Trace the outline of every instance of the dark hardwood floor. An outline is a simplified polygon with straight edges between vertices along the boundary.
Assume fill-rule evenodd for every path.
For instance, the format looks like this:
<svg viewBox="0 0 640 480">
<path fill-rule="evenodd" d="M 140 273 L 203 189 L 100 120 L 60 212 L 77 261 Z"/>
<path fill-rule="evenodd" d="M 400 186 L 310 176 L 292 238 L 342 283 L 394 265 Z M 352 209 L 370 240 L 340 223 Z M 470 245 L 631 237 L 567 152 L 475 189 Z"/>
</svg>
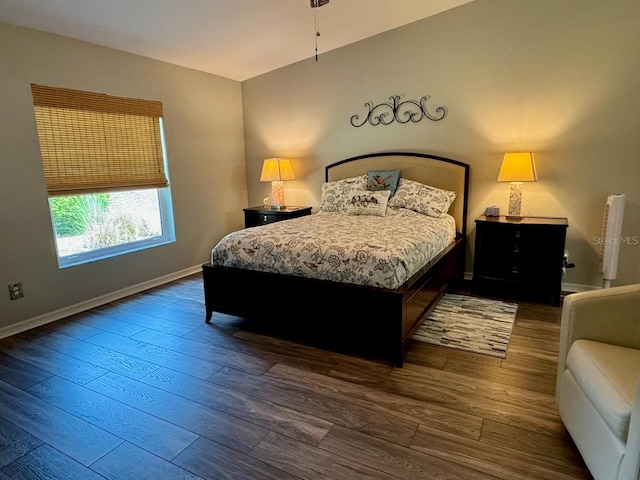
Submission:
<svg viewBox="0 0 640 480">
<path fill-rule="evenodd" d="M 0 341 L 0 479 L 275 479 L 459 479 L 463 480 L 592 479 L 557 414 L 554 399 L 560 308 L 521 301 L 506 360 L 413 342 L 407 348 L 404 367 L 399 370 L 384 362 L 304 345 L 305 338 L 291 338 L 255 322 L 215 313 L 212 324 L 205 324 L 201 278 L 196 275 Z"/>
</svg>

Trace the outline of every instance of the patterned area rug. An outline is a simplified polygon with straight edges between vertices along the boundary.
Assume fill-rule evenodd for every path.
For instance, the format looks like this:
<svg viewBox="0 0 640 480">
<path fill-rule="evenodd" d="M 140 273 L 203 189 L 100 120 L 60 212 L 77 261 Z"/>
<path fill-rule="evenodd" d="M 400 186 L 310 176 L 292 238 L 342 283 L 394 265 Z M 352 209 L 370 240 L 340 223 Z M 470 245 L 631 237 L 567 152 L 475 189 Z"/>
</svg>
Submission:
<svg viewBox="0 0 640 480">
<path fill-rule="evenodd" d="M 517 304 L 462 295 L 450 294 L 445 294 L 433 311 L 414 334 L 413 340 L 479 353 L 501 358 L 506 358 L 507 349 L 518 306 Z"/>
</svg>

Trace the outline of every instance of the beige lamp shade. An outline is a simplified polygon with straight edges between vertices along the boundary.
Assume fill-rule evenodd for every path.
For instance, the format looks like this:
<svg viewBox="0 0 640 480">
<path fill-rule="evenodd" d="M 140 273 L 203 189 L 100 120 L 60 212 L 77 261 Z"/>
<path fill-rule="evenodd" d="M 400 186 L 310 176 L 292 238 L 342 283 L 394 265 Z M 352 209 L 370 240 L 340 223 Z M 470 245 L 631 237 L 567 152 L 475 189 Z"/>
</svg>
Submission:
<svg viewBox="0 0 640 480">
<path fill-rule="evenodd" d="M 291 180 L 295 179 L 290 160 L 283 158 L 271 158 L 264 160 L 260 181 L 278 181 Z"/>
<path fill-rule="evenodd" d="M 505 153 L 498 177 L 498 181 L 503 182 L 524 182 L 537 181 L 537 175 L 533 153 L 529 152 L 513 152 L 509 153 Z"/>
</svg>

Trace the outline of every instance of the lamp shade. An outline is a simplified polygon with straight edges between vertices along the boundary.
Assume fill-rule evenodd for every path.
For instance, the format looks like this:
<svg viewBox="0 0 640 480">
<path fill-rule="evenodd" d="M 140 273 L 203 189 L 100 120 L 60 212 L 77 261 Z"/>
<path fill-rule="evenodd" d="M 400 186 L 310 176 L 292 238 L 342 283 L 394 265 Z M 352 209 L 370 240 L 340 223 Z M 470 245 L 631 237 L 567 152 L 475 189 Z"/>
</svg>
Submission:
<svg viewBox="0 0 640 480">
<path fill-rule="evenodd" d="M 533 153 L 529 152 L 511 152 L 509 153 L 505 153 L 497 181 L 504 182 L 528 182 L 537 180 L 537 175 Z"/>
<path fill-rule="evenodd" d="M 295 179 L 290 160 L 283 158 L 272 158 L 264 160 L 260 181 L 282 181 Z"/>
</svg>

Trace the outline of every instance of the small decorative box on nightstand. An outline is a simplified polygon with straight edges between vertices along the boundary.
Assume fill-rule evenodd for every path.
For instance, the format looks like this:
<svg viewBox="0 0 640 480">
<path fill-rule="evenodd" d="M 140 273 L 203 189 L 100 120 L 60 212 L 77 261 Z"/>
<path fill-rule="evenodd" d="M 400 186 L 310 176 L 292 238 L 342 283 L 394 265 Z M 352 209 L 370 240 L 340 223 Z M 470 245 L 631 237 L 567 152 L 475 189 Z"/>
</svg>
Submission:
<svg viewBox="0 0 640 480">
<path fill-rule="evenodd" d="M 243 209 L 245 218 L 245 228 L 263 225 L 280 221 L 286 220 L 303 216 L 310 215 L 312 207 L 296 206 L 288 206 L 279 210 L 273 210 L 267 207 L 261 206 L 256 206 Z"/>
<path fill-rule="evenodd" d="M 473 290 L 500 295 L 504 294 L 550 301 L 556 305 L 560 305 L 561 286 L 565 241 L 568 222 L 566 218 L 543 217 L 526 217 L 516 220 L 509 219 L 505 216 L 493 217 L 482 216 L 475 220 L 476 226 L 473 278 Z"/>
</svg>

